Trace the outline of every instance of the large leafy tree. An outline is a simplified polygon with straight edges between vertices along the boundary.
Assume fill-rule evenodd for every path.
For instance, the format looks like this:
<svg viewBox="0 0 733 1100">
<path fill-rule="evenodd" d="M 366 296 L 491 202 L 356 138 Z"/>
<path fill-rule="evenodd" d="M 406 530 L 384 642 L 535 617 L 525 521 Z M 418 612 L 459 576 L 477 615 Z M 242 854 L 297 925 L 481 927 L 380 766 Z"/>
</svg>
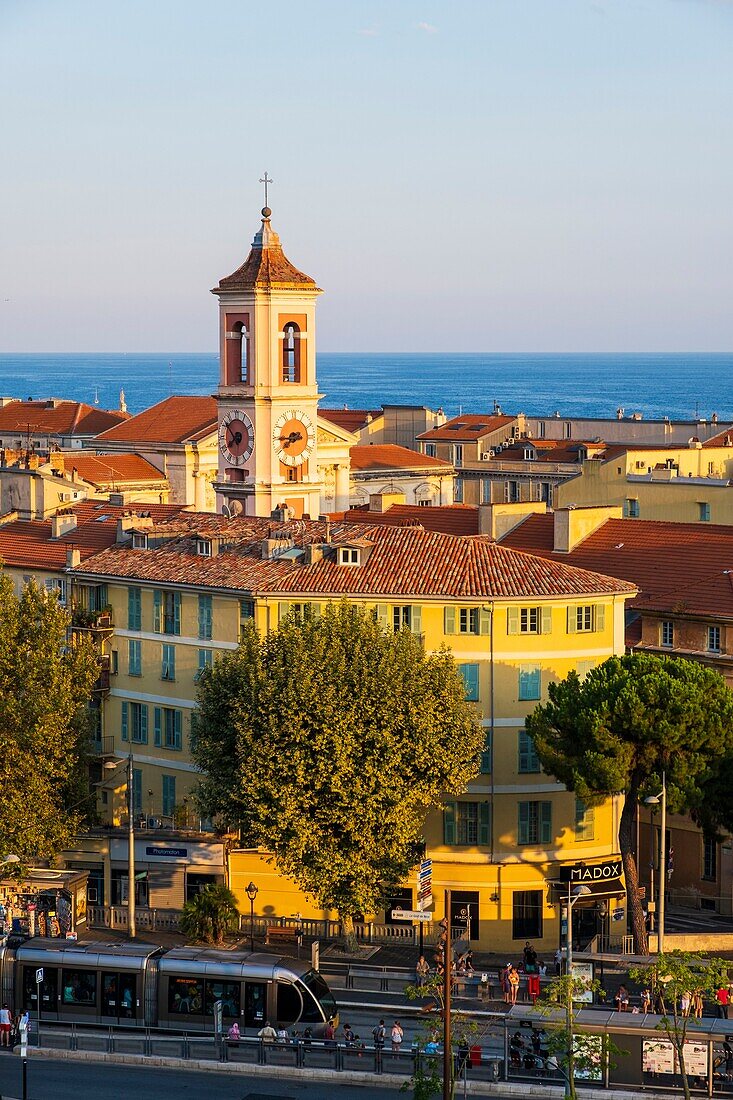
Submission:
<svg viewBox="0 0 733 1100">
<path fill-rule="evenodd" d="M 725 815 L 710 803 L 709 790 L 721 788 L 715 779 L 733 752 L 733 695 L 717 672 L 692 661 L 639 654 L 609 659 L 581 680 L 574 671 L 564 680 L 549 686 L 549 702 L 536 708 L 525 722 L 545 771 L 559 779 L 583 801 L 591 805 L 612 794 L 625 796 L 619 827 L 619 849 L 622 857 L 636 953 L 649 953 L 633 845 L 635 816 L 640 795 L 658 790 L 662 772 L 666 772 L 669 809 L 679 812 L 690 811 L 710 828 Z"/>
<path fill-rule="evenodd" d="M 69 617 L 56 598 L 30 582 L 18 598 L 8 577 L 0 575 L 0 791 L 3 795 L 0 816 L 0 857 L 13 852 L 25 864 L 54 855 L 71 838 L 79 820 L 76 812 L 67 809 L 70 789 L 74 787 L 81 743 L 86 739 L 85 712 L 92 686 L 99 672 L 92 645 L 85 640 L 70 641 L 68 637 Z"/>
<path fill-rule="evenodd" d="M 245 633 L 238 651 L 224 657 L 203 674 L 199 685 L 194 756 L 204 774 L 199 797 L 204 811 L 239 827 L 247 843 L 267 848 L 279 869 L 324 907 L 338 910 L 348 933 L 355 915 L 376 910 L 389 888 L 403 879 L 417 860 L 426 812 L 439 803 L 443 793 L 461 793 L 476 773 L 484 736 L 474 709 L 465 700 L 465 686 L 447 649 L 426 656 L 421 640 L 407 631 L 385 633 L 369 612 L 344 601 L 328 607 L 322 617 L 282 623 L 279 630 L 260 637 L 253 628 Z"/>
</svg>

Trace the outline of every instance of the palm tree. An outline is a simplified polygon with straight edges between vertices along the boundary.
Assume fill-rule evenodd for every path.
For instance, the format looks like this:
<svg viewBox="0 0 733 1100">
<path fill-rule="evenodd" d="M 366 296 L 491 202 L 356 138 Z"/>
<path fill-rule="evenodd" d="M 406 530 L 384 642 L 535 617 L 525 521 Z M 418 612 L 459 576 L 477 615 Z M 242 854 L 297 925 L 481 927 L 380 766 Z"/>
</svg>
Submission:
<svg viewBox="0 0 733 1100">
<path fill-rule="evenodd" d="M 230 889 L 223 885 L 209 885 L 184 905 L 179 923 L 180 930 L 188 937 L 211 944 L 222 944 L 225 932 L 237 928 L 239 917 L 236 898 Z"/>
</svg>

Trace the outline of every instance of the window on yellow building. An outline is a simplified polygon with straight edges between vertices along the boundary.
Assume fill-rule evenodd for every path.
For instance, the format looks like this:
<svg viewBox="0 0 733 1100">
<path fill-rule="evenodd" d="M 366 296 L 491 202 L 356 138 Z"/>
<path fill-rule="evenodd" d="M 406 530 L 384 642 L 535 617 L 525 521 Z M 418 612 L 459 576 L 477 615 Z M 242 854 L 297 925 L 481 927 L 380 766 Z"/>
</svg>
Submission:
<svg viewBox="0 0 733 1100">
<path fill-rule="evenodd" d="M 384 630 L 398 632 L 404 628 L 415 634 L 422 634 L 422 605 L 399 605 L 391 606 L 384 604 L 378 604 L 374 611 L 377 621 Z"/>
<path fill-rule="evenodd" d="M 541 697 L 541 670 L 539 666 L 522 665 L 519 670 L 518 677 L 518 697 L 519 701 L 528 701 L 539 700 Z"/>
<path fill-rule="evenodd" d="M 459 664 L 457 668 L 464 681 L 466 700 L 475 702 L 479 701 L 479 663 L 471 663 L 469 664 Z"/>
<path fill-rule="evenodd" d="M 715 838 L 705 837 L 703 840 L 703 864 L 702 879 L 708 881 L 716 881 L 717 877 L 717 842 Z"/>
<path fill-rule="evenodd" d="M 181 597 L 180 591 L 154 590 L 154 599 L 153 632 L 173 635 L 180 635 Z"/>
<path fill-rule="evenodd" d="M 514 891 L 512 897 L 513 917 L 512 938 L 516 940 L 538 939 L 543 937 L 543 891 L 539 890 L 531 891 Z"/>
<path fill-rule="evenodd" d="M 532 774 L 539 773 L 541 769 L 533 740 L 524 729 L 520 729 L 518 733 L 518 770 L 519 774 Z"/>
<path fill-rule="evenodd" d="M 141 589 L 138 587 L 130 587 L 128 590 L 128 630 L 142 630 L 142 615 L 141 608 L 142 604 Z"/>
<path fill-rule="evenodd" d="M 587 841 L 595 839 L 595 811 L 593 807 L 586 806 L 580 799 L 576 799 L 575 814 L 575 832 L 577 841 Z"/>
<path fill-rule="evenodd" d="M 123 701 L 121 705 L 121 738 L 125 741 L 147 744 L 148 740 L 148 705 L 135 702 Z"/>
<path fill-rule="evenodd" d="M 491 614 L 489 608 L 477 607 L 466 607 L 446 606 L 444 610 L 444 634 L 451 634 L 489 635 L 491 624 Z"/>
<path fill-rule="evenodd" d="M 661 625 L 661 645 L 665 647 L 674 647 L 674 621 L 663 621 Z"/>
<path fill-rule="evenodd" d="M 444 844 L 451 846 L 490 846 L 491 806 L 487 800 L 481 802 L 448 802 L 444 804 Z"/>
<path fill-rule="evenodd" d="M 491 774 L 493 767 L 493 739 L 491 729 L 486 729 L 484 748 L 480 755 L 480 770 L 481 774 Z"/>
<path fill-rule="evenodd" d="M 202 672 L 207 669 L 213 667 L 213 650 L 205 648 L 200 648 L 198 651 L 198 668 L 196 676 L 196 680 L 200 677 Z"/>
<path fill-rule="evenodd" d="M 279 623 L 291 616 L 297 624 L 301 624 L 307 618 L 316 618 L 320 616 L 321 612 L 321 603 L 304 603 L 278 602 L 278 623 Z"/>
<path fill-rule="evenodd" d="M 549 844 L 552 840 L 552 803 L 548 801 L 520 801 L 518 805 L 518 841 L 519 845 L 540 844 Z"/>
<path fill-rule="evenodd" d="M 241 642 L 244 628 L 255 617 L 255 600 L 243 599 L 239 601 L 239 639 Z"/>
<path fill-rule="evenodd" d="M 198 637 L 202 640 L 210 640 L 212 637 L 213 613 L 212 598 L 210 595 L 199 595 L 198 600 Z"/>
<path fill-rule="evenodd" d="M 576 671 L 580 680 L 584 679 L 592 669 L 596 666 L 598 662 L 593 660 L 584 660 L 576 662 Z"/>
<path fill-rule="evenodd" d="M 552 608 L 548 606 L 539 606 L 535 607 L 508 607 L 507 612 L 507 631 L 508 635 L 525 634 L 549 634 L 552 630 Z"/>
<path fill-rule="evenodd" d="M 176 677 L 176 649 L 174 645 L 167 644 L 163 644 L 161 648 L 161 679 L 167 681 L 175 681 Z"/>
<path fill-rule="evenodd" d="M 179 751 L 182 747 L 182 712 L 176 708 L 164 707 L 154 707 L 154 740 L 155 746 Z"/>
<path fill-rule="evenodd" d="M 605 630 L 605 607 L 601 604 L 596 605 L 580 605 L 567 607 L 567 627 L 568 633 L 590 632 L 599 632 Z"/>
<path fill-rule="evenodd" d="M 128 675 L 138 677 L 142 675 L 141 642 L 139 639 L 128 639 Z"/>
</svg>

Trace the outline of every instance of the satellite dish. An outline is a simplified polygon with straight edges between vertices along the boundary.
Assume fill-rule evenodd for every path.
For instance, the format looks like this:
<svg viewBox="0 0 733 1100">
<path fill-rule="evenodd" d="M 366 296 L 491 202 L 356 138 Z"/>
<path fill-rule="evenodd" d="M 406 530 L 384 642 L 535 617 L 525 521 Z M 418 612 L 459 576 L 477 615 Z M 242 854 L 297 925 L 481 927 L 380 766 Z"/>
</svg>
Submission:
<svg viewBox="0 0 733 1100">
<path fill-rule="evenodd" d="M 231 511 L 228 505 L 224 504 L 222 507 L 222 514 L 227 518 L 231 518 Z"/>
</svg>

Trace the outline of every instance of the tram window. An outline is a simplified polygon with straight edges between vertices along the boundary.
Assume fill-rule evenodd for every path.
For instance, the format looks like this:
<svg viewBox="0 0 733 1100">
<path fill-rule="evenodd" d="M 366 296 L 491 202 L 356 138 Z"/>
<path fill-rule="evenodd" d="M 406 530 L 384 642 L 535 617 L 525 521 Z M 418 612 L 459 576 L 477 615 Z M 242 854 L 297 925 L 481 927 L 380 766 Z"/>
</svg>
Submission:
<svg viewBox="0 0 733 1100">
<path fill-rule="evenodd" d="M 289 983 L 279 981 L 277 985 L 277 1020 L 279 1025 L 286 1027 L 290 1026 L 300 1019 L 302 1007 L 301 996 L 295 986 Z"/>
<path fill-rule="evenodd" d="M 57 1012 L 57 969 L 44 966 L 44 980 L 41 985 L 42 1010 Z M 23 976 L 24 988 L 24 1008 L 37 1010 L 37 986 L 35 978 L 36 972 L 36 966 L 24 966 Z"/>
<path fill-rule="evenodd" d="M 318 972 L 312 969 L 304 973 L 301 980 L 312 997 L 318 1002 L 319 1008 L 316 1015 L 305 1015 L 305 1007 L 302 1019 L 312 1021 L 318 1021 L 336 1016 L 337 1012 L 336 1002 L 327 984 Z M 304 1001 L 309 1001 L 311 997 L 304 997 Z"/>
<path fill-rule="evenodd" d="M 216 981 L 207 980 L 205 984 L 205 1009 L 207 1016 L 214 1013 L 214 1003 L 219 999 L 222 1003 L 222 1017 L 238 1017 L 240 1010 L 240 982 Z"/>
<path fill-rule="evenodd" d="M 94 1006 L 96 1002 L 96 973 L 82 970 L 62 969 L 62 1003 L 66 1005 L 79 1005 Z"/>
<path fill-rule="evenodd" d="M 168 992 L 168 1009 L 171 1014 L 202 1014 L 203 994 L 203 981 L 195 978 L 177 977 L 170 977 Z"/>
<path fill-rule="evenodd" d="M 266 984 L 247 981 L 245 988 L 245 1006 L 244 1021 L 246 1027 L 262 1026 L 265 1021 L 266 993 Z"/>
<path fill-rule="evenodd" d="M 136 979 L 135 975 L 123 973 L 107 972 L 102 974 L 102 1004 L 101 1015 L 128 1019 L 134 1016 L 134 1012 L 136 988 Z"/>
</svg>

